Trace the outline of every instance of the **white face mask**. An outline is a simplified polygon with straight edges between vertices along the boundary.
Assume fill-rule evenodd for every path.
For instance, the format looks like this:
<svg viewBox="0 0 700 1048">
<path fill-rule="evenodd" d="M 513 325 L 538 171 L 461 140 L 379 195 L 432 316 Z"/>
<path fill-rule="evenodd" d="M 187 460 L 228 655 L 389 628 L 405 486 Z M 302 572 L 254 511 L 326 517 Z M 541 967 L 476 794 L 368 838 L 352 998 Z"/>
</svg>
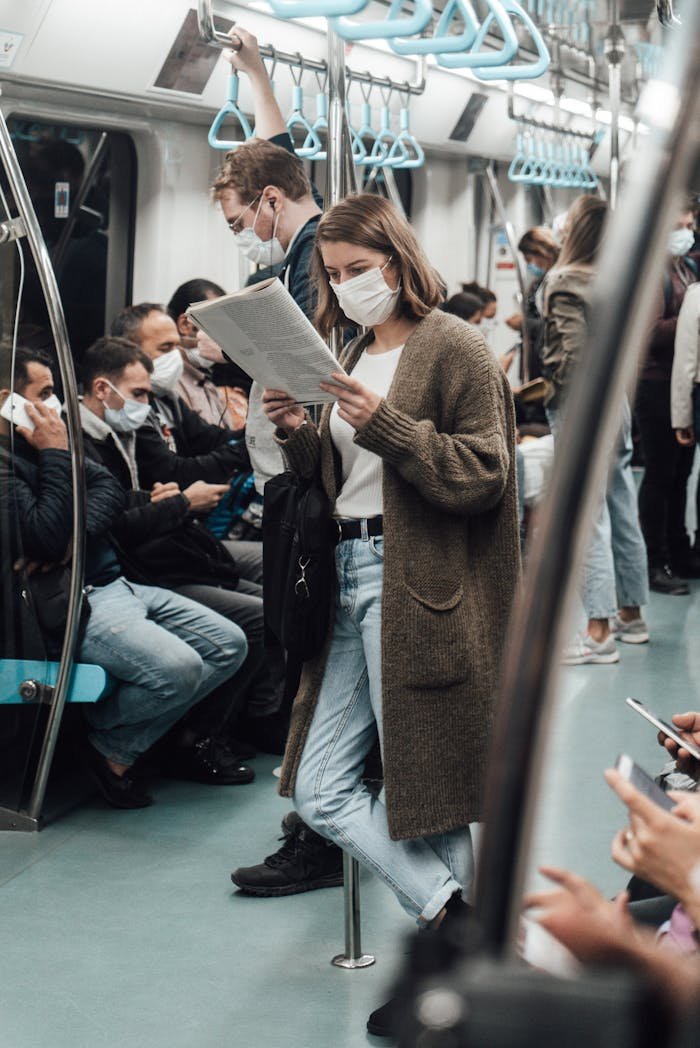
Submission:
<svg viewBox="0 0 700 1048">
<path fill-rule="evenodd" d="M 668 243 L 668 251 L 675 257 L 682 257 L 692 250 L 695 242 L 694 232 L 686 228 L 674 230 L 669 236 Z"/>
<path fill-rule="evenodd" d="M 150 412 L 151 408 L 149 403 L 142 403 L 133 399 L 124 397 L 113 384 L 109 382 L 110 387 L 123 401 L 123 406 L 119 409 L 110 408 L 105 403 L 105 422 L 114 430 L 121 433 L 127 433 L 137 430 L 144 424 Z"/>
<path fill-rule="evenodd" d="M 285 250 L 275 235 L 279 218 L 279 212 L 275 213 L 273 229 L 273 234 L 270 240 L 263 241 L 255 231 L 255 227 L 263 201 L 261 198 L 252 227 L 245 228 L 234 236 L 236 245 L 250 261 L 256 264 L 263 264 L 273 266 L 282 263 L 286 256 Z"/>
<path fill-rule="evenodd" d="M 383 267 L 375 267 L 359 275 L 339 284 L 329 282 L 341 309 L 347 318 L 364 327 L 371 327 L 382 324 L 395 312 L 401 290 L 401 283 L 394 291 L 387 285 L 382 272 L 389 264 L 390 258 Z"/>
<path fill-rule="evenodd" d="M 207 371 L 212 368 L 214 362 L 205 358 L 196 349 L 188 349 L 186 352 L 188 360 L 192 365 L 200 370 Z"/>
<path fill-rule="evenodd" d="M 62 405 L 57 395 L 53 394 L 42 402 L 44 407 L 48 408 L 56 413 L 60 417 L 62 410 Z"/>
<path fill-rule="evenodd" d="M 172 392 L 180 379 L 184 368 L 184 361 L 178 349 L 173 349 L 153 359 L 152 389 L 155 394 L 167 394 Z"/>
</svg>

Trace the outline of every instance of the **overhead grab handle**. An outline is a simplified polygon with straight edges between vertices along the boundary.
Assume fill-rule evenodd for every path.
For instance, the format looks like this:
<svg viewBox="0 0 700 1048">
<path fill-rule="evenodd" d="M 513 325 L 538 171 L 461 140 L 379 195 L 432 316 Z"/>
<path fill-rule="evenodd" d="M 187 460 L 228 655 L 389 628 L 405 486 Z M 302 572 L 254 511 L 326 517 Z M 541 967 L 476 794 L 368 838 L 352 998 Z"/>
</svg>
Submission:
<svg viewBox="0 0 700 1048">
<path fill-rule="evenodd" d="M 474 75 L 485 81 L 496 79 L 516 80 L 531 79 L 536 79 L 543 75 L 549 67 L 551 62 L 550 54 L 542 35 L 530 16 L 516 0 L 504 0 L 503 6 L 508 14 L 520 20 L 522 24 L 526 27 L 536 49 L 538 57 L 535 62 L 509 65 L 504 69 L 497 70 L 483 66 L 473 68 Z M 490 25 L 491 14 L 484 20 L 484 26 Z"/>
<path fill-rule="evenodd" d="M 269 5 L 275 15 L 282 18 L 327 17 L 358 14 L 367 4 L 369 0 L 269 0 Z"/>
<path fill-rule="evenodd" d="M 410 113 L 407 104 L 403 104 L 400 113 L 400 131 L 395 143 L 391 148 L 387 160 L 388 166 L 395 166 L 401 169 L 413 169 L 423 166 L 425 159 L 425 154 L 420 144 L 410 130 Z M 399 156 L 399 162 L 395 164 L 391 163 Z"/>
<path fill-rule="evenodd" d="M 426 38 L 408 39 L 396 38 L 389 39 L 389 45 L 398 55 L 417 55 L 465 52 L 473 45 L 481 25 L 470 0 L 448 0 L 442 12 L 432 35 Z M 459 18 L 464 26 L 460 33 L 451 33 L 450 29 Z"/>
<path fill-rule="evenodd" d="M 372 111 L 369 99 L 371 91 L 371 86 L 367 92 L 362 87 L 363 97 L 363 103 L 361 109 L 361 125 L 355 135 L 362 145 L 365 154 L 355 161 L 362 166 L 374 166 L 374 161 L 372 155 L 377 144 L 377 133 L 372 126 Z M 364 143 L 367 138 L 372 142 L 368 149 Z"/>
<path fill-rule="evenodd" d="M 303 89 L 301 85 L 304 69 L 304 59 L 299 55 L 300 67 L 299 77 L 297 81 L 291 66 L 290 71 L 294 81 L 292 111 L 286 122 L 287 129 L 292 137 L 294 128 L 301 128 L 305 133 L 304 144 L 300 147 L 295 147 L 295 152 L 298 157 L 308 159 L 316 156 L 322 152 L 322 144 L 317 132 L 305 116 L 303 110 Z"/>
<path fill-rule="evenodd" d="M 400 36 L 410 36 L 422 32 L 430 22 L 433 12 L 432 3 L 428 0 L 415 0 L 413 15 L 401 14 L 405 0 L 392 0 L 386 20 L 363 22 L 353 22 L 344 17 L 329 18 L 330 27 L 344 39 L 352 41 L 380 38 L 390 38 Z"/>
<path fill-rule="evenodd" d="M 227 99 L 214 119 L 208 133 L 208 141 L 211 148 L 222 150 L 234 150 L 238 148 L 253 135 L 249 122 L 238 106 L 239 77 L 235 71 L 228 76 Z M 218 137 L 222 125 L 228 117 L 234 117 L 238 122 L 244 134 L 244 140 L 223 140 Z"/>
<path fill-rule="evenodd" d="M 317 75 L 317 79 L 319 86 L 319 90 L 316 96 L 316 118 L 312 126 L 312 131 L 316 133 L 319 138 L 318 132 L 323 131 L 328 132 L 328 100 L 325 90 L 326 84 L 321 82 L 321 78 Z M 322 150 L 312 154 L 313 158 L 320 161 L 327 159 L 327 150 Z M 310 135 L 307 136 L 303 144 L 303 149 L 311 149 L 313 146 Z"/>
<path fill-rule="evenodd" d="M 454 54 L 444 53 L 437 55 L 437 63 L 444 68 L 476 68 L 498 67 L 498 78 L 503 79 L 504 67 L 517 55 L 519 44 L 510 18 L 505 6 L 504 0 L 487 0 L 489 11 L 480 28 L 470 48 L 466 53 Z M 494 24 L 500 30 L 503 40 L 503 46 L 496 50 L 483 50 L 487 36 Z"/>
</svg>

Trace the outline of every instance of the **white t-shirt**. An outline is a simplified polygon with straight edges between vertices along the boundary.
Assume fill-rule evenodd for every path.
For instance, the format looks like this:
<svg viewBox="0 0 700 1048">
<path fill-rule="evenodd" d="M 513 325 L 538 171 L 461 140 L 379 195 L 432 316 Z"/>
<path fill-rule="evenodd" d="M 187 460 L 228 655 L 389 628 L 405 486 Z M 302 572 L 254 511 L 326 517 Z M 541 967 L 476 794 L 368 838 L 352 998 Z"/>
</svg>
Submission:
<svg viewBox="0 0 700 1048">
<path fill-rule="evenodd" d="M 332 440 L 341 457 L 342 469 L 342 488 L 337 498 L 334 514 L 336 518 L 361 519 L 383 514 L 382 480 L 383 464 L 379 456 L 358 446 L 354 441 L 355 429 L 339 417 L 337 402 L 332 409 L 330 420 L 330 431 Z M 403 345 L 392 350 L 377 354 L 362 353 L 351 375 L 373 392 L 384 398 L 388 394 L 403 349 Z"/>
</svg>

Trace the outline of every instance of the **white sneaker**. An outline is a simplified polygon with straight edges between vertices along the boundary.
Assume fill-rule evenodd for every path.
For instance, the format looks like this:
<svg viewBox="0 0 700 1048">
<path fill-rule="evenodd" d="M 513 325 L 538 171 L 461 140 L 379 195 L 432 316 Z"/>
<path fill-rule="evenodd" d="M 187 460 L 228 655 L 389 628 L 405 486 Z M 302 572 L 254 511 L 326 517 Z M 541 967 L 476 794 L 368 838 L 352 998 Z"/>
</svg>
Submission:
<svg viewBox="0 0 700 1048">
<path fill-rule="evenodd" d="M 649 642 L 649 633 L 647 623 L 640 617 L 628 621 L 622 620 L 619 615 L 615 615 L 610 620 L 610 632 L 617 640 L 631 644 L 640 644 Z"/>
<path fill-rule="evenodd" d="M 597 642 L 588 635 L 578 640 L 564 650 L 562 661 L 564 665 L 601 664 L 608 664 L 617 663 L 620 658 L 612 633 L 602 642 Z"/>
</svg>

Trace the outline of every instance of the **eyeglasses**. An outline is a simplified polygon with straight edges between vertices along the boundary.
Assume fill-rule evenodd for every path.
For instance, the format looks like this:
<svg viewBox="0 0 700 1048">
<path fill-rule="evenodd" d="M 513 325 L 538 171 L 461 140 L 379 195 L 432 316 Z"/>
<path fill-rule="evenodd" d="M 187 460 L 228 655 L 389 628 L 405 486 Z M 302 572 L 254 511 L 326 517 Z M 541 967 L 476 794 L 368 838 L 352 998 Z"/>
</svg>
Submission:
<svg viewBox="0 0 700 1048">
<path fill-rule="evenodd" d="M 260 197 L 261 194 L 247 205 L 236 219 L 229 219 L 227 225 L 228 223 L 229 228 L 234 235 L 238 235 L 243 229 L 242 220 L 245 215 L 256 203 Z"/>
</svg>

